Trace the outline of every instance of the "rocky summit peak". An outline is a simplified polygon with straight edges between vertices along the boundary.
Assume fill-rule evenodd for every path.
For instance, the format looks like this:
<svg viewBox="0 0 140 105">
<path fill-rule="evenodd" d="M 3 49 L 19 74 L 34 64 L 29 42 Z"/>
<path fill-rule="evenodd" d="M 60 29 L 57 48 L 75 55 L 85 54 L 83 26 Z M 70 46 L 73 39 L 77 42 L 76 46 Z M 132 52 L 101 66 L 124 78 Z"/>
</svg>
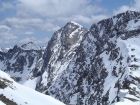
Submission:
<svg viewBox="0 0 140 105">
<path fill-rule="evenodd" d="M 21 46 L 22 49 L 25 50 L 40 50 L 41 48 L 41 47 L 37 45 L 33 42 L 31 41 L 32 42 L 28 42 L 28 43 Z"/>
<path fill-rule="evenodd" d="M 82 27 L 84 27 L 78 23 L 74 21 L 71 21 L 68 23 L 72 24 Z"/>
<path fill-rule="evenodd" d="M 64 27 L 65 28 L 69 28 L 70 29 L 75 27 L 80 28 L 85 28 L 83 26 L 78 23 L 74 21 L 71 21 L 67 23 Z"/>
</svg>

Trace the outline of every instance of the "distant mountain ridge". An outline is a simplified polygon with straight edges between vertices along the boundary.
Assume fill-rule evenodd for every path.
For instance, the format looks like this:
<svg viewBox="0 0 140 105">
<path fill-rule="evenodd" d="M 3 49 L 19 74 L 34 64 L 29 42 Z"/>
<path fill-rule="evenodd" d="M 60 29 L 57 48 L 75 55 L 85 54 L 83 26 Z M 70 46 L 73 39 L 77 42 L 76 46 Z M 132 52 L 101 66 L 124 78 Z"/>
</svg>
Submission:
<svg viewBox="0 0 140 105">
<path fill-rule="evenodd" d="M 30 42 L 28 43 L 23 45 L 20 47 L 24 50 L 41 50 L 41 47 L 37 45 L 32 42 Z"/>
<path fill-rule="evenodd" d="M 73 21 L 69 22 L 63 27 L 59 30 L 54 33 L 45 50 L 31 42 L 20 47 L 16 46 L 7 53 L 0 54 L 1 65 L 3 66 L 2 70 L 17 78 L 21 84 L 28 86 L 38 91 L 54 97 L 67 104 L 82 105 L 110 105 L 133 104 L 135 105 L 140 104 L 140 55 L 139 57 L 140 51 L 140 41 L 140 13 L 133 11 L 126 11 L 110 18 L 102 20 L 95 24 L 93 24 L 89 30 L 85 28 L 77 23 Z"/>
<path fill-rule="evenodd" d="M 2 63 L 3 63 L 1 67 L 2 70 L 9 74 L 16 79 L 16 81 L 20 83 L 21 84 L 27 85 L 28 86 L 31 82 L 32 80 L 33 82 L 31 86 L 29 85 L 29 87 L 34 88 L 35 88 L 36 85 L 34 81 L 37 81 L 37 77 L 36 79 L 32 79 L 34 78 L 34 74 L 35 70 L 34 70 L 38 64 L 38 63 L 41 59 L 43 55 L 44 51 L 45 50 L 32 42 L 30 42 L 28 43 L 21 46 L 21 47 L 16 45 L 12 48 L 14 49 L 9 49 L 7 53 L 2 52 L 1 51 L 2 55 L 6 55 L 3 57 Z"/>
</svg>

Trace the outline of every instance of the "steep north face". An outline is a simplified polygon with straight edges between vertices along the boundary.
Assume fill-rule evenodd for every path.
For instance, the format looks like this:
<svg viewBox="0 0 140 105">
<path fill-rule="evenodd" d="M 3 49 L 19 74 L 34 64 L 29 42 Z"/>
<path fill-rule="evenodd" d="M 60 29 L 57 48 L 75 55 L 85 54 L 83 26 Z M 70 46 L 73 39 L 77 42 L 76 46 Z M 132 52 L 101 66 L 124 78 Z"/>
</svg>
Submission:
<svg viewBox="0 0 140 105">
<path fill-rule="evenodd" d="M 56 31 L 52 37 L 52 38 L 49 42 L 44 54 L 43 59 L 44 60 L 42 68 L 42 75 L 41 79 L 36 88 L 36 90 L 40 91 L 42 92 L 50 87 L 62 73 L 67 67 L 73 58 L 77 51 L 79 46 L 80 46 L 81 42 L 88 31 L 87 29 L 75 22 L 71 21 L 72 22 L 67 23 L 64 27 L 57 31 Z"/>
</svg>

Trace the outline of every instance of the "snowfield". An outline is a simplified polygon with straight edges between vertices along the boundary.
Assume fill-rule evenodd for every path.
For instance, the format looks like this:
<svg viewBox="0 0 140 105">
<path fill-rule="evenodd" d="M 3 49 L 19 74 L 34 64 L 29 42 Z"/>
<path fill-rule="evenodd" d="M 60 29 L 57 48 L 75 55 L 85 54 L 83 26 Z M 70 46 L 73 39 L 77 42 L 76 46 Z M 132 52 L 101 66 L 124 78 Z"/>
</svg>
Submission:
<svg viewBox="0 0 140 105">
<path fill-rule="evenodd" d="M 49 96 L 45 95 L 33 90 L 34 89 L 29 88 L 25 86 L 23 86 L 17 83 L 12 79 L 11 79 L 9 75 L 1 71 L 0 72 L 0 81 L 4 81 L 4 82 L 7 86 L 7 87 L 3 89 L 0 86 L 0 95 L 2 95 L 2 94 L 8 98 L 8 99 L 13 101 L 17 103 L 19 105 L 64 105 L 63 103 Z M 6 105 L 1 101 L 0 101 L 0 105 Z"/>
<path fill-rule="evenodd" d="M 0 101 L 0 105 L 7 105 L 5 104 L 4 103 Z"/>
</svg>

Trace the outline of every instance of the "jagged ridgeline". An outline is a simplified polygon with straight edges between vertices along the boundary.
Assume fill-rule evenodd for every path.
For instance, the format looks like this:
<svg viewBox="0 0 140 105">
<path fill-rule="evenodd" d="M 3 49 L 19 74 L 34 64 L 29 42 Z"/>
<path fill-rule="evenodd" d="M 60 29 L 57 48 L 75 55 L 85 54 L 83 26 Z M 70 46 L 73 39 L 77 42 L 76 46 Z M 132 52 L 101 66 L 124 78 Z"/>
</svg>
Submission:
<svg viewBox="0 0 140 105">
<path fill-rule="evenodd" d="M 34 89 L 35 89 L 36 85 L 37 79 L 39 79 L 39 70 L 36 74 L 36 69 L 40 67 L 41 67 L 42 55 L 43 57 L 44 50 L 43 48 L 37 45 L 32 42 L 30 42 L 21 46 L 18 46 L 16 45 L 12 48 L 7 51 L 9 52 L 0 52 L 0 58 L 1 62 L 0 63 L 1 67 L 0 69 L 4 71 L 9 74 L 10 74 L 11 77 L 15 79 L 15 81 L 19 82 L 21 84 L 26 85 Z"/>
<path fill-rule="evenodd" d="M 67 104 L 80 105 L 119 105 L 122 103 L 136 104 L 140 104 L 140 46 L 140 12 L 128 11 L 127 12 L 119 14 L 110 18 L 102 20 L 95 24 L 93 24 L 89 30 L 78 24 L 72 21 L 68 23 L 62 28 L 54 33 L 45 50 L 41 48 L 33 43 L 27 44 L 20 47 L 16 46 L 12 49 L 7 52 L 0 52 L 0 57 L 2 68 L 2 70 L 8 73 L 12 76 L 16 78 L 21 84 L 28 86 L 40 92 L 50 95 L 59 100 Z"/>
</svg>

